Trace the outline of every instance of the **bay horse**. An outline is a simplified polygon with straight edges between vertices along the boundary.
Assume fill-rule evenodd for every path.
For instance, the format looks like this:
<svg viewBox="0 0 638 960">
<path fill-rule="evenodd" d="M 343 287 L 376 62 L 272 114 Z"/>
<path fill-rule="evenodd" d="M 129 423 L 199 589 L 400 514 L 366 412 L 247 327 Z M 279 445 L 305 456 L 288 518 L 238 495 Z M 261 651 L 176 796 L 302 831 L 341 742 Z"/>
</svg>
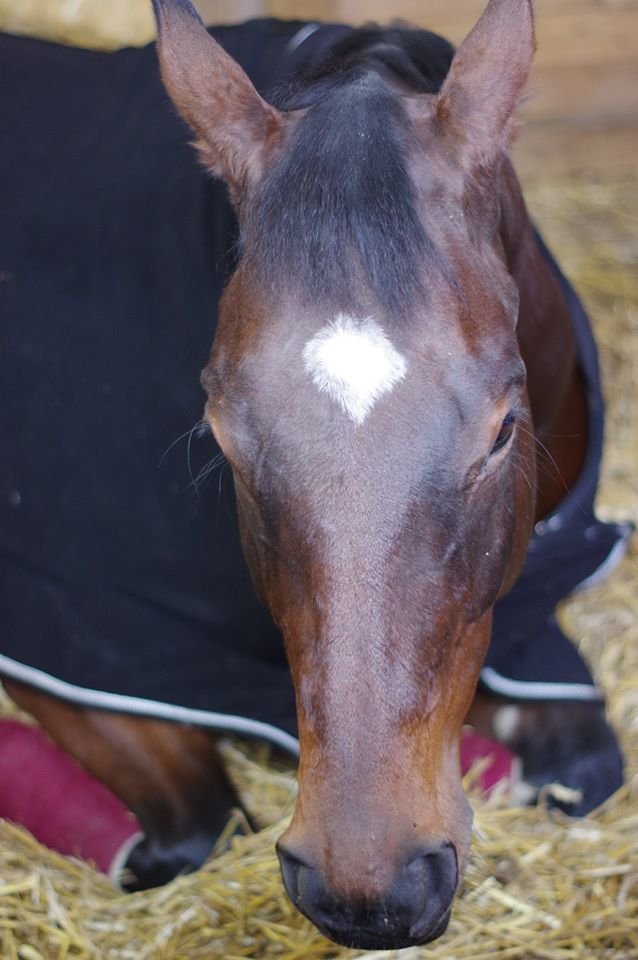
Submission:
<svg viewBox="0 0 638 960">
<path fill-rule="evenodd" d="M 207 394 L 205 418 L 232 469 L 244 552 L 256 590 L 282 633 L 295 691 L 300 745 L 299 794 L 292 823 L 277 845 L 284 883 L 293 902 L 326 935 L 348 947 L 392 949 L 429 942 L 444 933 L 468 855 L 472 816 L 461 786 L 458 757 L 460 732 L 467 716 L 496 733 L 503 700 L 474 697 L 490 638 L 494 607 L 508 593 L 523 568 L 533 531 L 579 481 L 587 462 L 589 425 L 586 392 L 567 296 L 531 225 L 507 151 L 535 49 L 531 0 L 493 0 L 453 57 L 444 46 L 426 45 L 436 63 L 430 74 L 414 52 L 410 31 L 356 31 L 315 69 L 265 101 L 241 68 L 204 28 L 189 0 L 154 0 L 162 77 L 176 108 L 197 135 L 197 148 L 207 169 L 226 183 L 240 225 L 237 265 L 221 299 L 213 349 L 201 379 Z M 206 731 L 80 707 L 36 689 L 8 672 L 4 682 L 12 697 L 37 717 L 63 747 L 110 786 L 140 817 L 146 836 L 128 861 L 143 886 L 202 862 L 237 798 Z M 582 813 L 619 785 L 620 759 L 599 702 L 541 706 L 519 703 L 501 736 L 528 757 L 531 778 L 544 783 L 557 749 L 556 724 L 570 753 L 610 753 L 605 779 L 585 770 Z"/>
</svg>

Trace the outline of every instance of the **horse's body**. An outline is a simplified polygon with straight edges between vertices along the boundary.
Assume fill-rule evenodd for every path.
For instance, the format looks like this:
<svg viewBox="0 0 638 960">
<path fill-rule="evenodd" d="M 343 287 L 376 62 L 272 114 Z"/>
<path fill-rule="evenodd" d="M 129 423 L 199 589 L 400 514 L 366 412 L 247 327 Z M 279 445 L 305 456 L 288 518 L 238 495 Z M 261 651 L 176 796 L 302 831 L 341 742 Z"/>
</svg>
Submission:
<svg viewBox="0 0 638 960">
<path fill-rule="evenodd" d="M 443 932 L 468 851 L 470 814 L 459 783 L 458 744 L 490 639 L 493 605 L 513 586 L 524 564 L 533 525 L 554 510 L 584 473 L 591 425 L 568 299 L 530 224 L 506 148 L 534 49 L 531 10 L 528 0 L 495 0 L 453 60 L 450 47 L 432 35 L 369 31 L 345 37 L 318 69 L 278 95 L 277 108 L 261 99 L 243 72 L 206 33 L 185 0 L 157 0 L 161 64 L 168 91 L 196 133 L 204 160 L 229 186 L 242 229 L 238 264 L 222 300 L 213 351 L 202 380 L 209 396 L 205 415 L 233 469 L 244 551 L 255 585 L 283 635 L 296 695 L 301 750 L 299 799 L 293 822 L 279 846 L 284 881 L 293 900 L 324 932 L 347 945 L 393 947 L 428 941 Z M 205 732 L 68 705 L 22 684 L 15 673 L 7 688 L 81 762 L 110 785 L 139 815 L 148 838 L 129 863 L 141 878 L 161 880 L 204 857 L 235 796 Z M 619 760 L 599 702 L 556 708 L 572 732 L 570 747 L 580 759 L 585 742 L 608 759 L 609 783 L 597 793 L 583 774 L 583 811 L 618 783 Z M 521 707 L 505 737 L 523 752 L 543 757 L 534 776 L 542 783 L 551 733 L 547 719 Z M 489 731 L 500 702 L 491 699 L 473 710 Z"/>
</svg>

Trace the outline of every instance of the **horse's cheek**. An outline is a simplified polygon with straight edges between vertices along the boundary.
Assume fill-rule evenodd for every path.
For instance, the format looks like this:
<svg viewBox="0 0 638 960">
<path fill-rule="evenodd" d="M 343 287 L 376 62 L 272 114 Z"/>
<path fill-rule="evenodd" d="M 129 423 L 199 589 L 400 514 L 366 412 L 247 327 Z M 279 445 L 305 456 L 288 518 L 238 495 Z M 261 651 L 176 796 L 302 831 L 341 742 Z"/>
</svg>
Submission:
<svg viewBox="0 0 638 960">
<path fill-rule="evenodd" d="M 468 612 L 470 621 L 474 622 L 492 607 L 494 603 L 512 587 L 522 568 L 526 555 L 533 524 L 533 502 L 512 474 L 509 483 L 503 484 L 500 497 L 494 498 L 487 487 L 482 497 L 488 502 L 475 504 L 466 532 L 466 554 L 465 558 L 471 608 Z"/>
<path fill-rule="evenodd" d="M 514 488 L 511 498 L 511 505 L 510 514 L 512 518 L 509 530 L 509 534 L 505 542 L 505 561 L 498 598 L 507 593 L 515 583 L 522 569 L 526 557 L 533 528 L 535 497 L 530 494 L 530 485 L 521 483 L 520 473 L 518 477 L 519 482 Z"/>
</svg>

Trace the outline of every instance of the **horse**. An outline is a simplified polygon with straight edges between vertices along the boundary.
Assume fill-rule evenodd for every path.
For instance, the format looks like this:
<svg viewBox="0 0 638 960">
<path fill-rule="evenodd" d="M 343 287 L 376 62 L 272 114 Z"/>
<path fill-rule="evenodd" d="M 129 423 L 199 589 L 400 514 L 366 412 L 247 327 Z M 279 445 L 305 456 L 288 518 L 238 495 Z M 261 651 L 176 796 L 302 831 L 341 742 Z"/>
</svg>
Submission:
<svg viewBox="0 0 638 960">
<path fill-rule="evenodd" d="M 242 547 L 256 592 L 282 635 L 294 689 L 299 739 L 299 793 L 291 824 L 276 845 L 285 887 L 292 901 L 328 938 L 354 948 L 393 949 L 429 942 L 444 933 L 468 857 L 472 817 L 459 774 L 459 739 L 466 718 L 512 745 L 526 760 L 528 778 L 539 785 L 578 766 L 573 783 L 584 794 L 571 812 L 584 813 L 621 783 L 621 758 L 599 696 L 558 695 L 552 707 L 496 686 L 489 697 L 476 693 L 495 621 L 530 556 L 530 545 L 582 481 L 595 433 L 568 290 L 531 224 L 508 153 L 535 48 L 531 0 L 493 0 L 456 52 L 430 33 L 368 28 L 347 33 L 316 63 L 265 100 L 239 65 L 204 28 L 189 0 L 154 0 L 161 74 L 169 97 L 196 137 L 196 148 L 207 170 L 226 184 L 239 226 L 234 268 L 220 302 L 213 346 L 201 380 L 207 396 L 204 419 L 232 470 Z M 0 661 L 6 689 L 81 765 L 104 781 L 137 815 L 146 836 L 127 861 L 139 887 L 163 881 L 202 862 L 238 800 L 207 730 L 82 705 L 35 684 Z"/>
</svg>

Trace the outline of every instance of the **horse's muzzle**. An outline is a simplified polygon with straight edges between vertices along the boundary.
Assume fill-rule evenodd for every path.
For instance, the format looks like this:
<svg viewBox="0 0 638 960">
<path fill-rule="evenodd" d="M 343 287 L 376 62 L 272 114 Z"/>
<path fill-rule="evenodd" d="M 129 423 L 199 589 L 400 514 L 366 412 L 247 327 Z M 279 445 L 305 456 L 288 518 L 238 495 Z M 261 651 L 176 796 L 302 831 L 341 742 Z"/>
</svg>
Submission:
<svg viewBox="0 0 638 960">
<path fill-rule="evenodd" d="M 338 896 L 329 889 L 319 870 L 303 862 L 279 844 L 278 853 L 285 887 L 293 903 L 326 936 L 344 947 L 359 949 L 398 949 L 430 942 L 443 934 L 449 922 L 451 907 L 458 883 L 458 869 L 456 852 L 452 843 L 444 843 L 436 847 L 422 849 L 398 869 L 390 887 L 383 895 L 376 898 Z"/>
</svg>

